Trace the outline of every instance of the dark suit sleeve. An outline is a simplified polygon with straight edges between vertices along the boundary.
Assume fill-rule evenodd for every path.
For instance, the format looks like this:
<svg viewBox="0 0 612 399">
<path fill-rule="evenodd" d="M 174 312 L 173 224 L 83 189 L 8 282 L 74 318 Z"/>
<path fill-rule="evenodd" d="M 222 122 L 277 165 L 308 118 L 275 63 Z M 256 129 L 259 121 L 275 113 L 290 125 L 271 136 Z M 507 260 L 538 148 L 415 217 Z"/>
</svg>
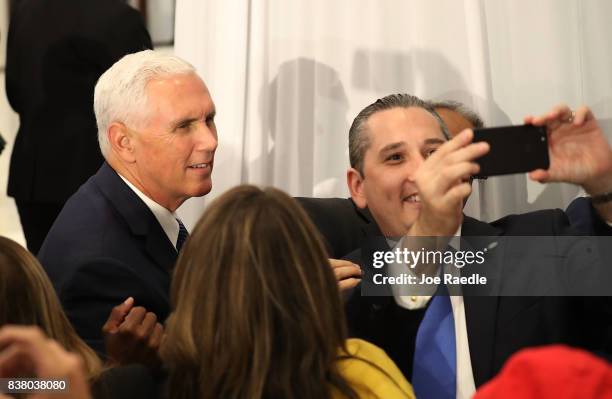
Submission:
<svg viewBox="0 0 612 399">
<path fill-rule="evenodd" d="M 23 102 L 19 94 L 17 83 L 20 79 L 19 76 L 20 66 L 17 59 L 14 55 L 17 51 L 21 51 L 15 39 L 14 27 L 12 23 L 9 23 L 9 28 L 7 38 L 6 61 L 5 68 L 5 82 L 7 99 L 12 109 L 17 113 L 21 113 L 23 108 Z M 11 6 L 11 20 L 14 20 L 18 14 L 18 10 L 21 6 L 19 2 L 12 2 L 15 4 Z"/>
<path fill-rule="evenodd" d="M 101 329 L 108 318 L 113 307 L 121 303 L 131 296 L 135 301 L 135 306 L 143 306 L 149 310 L 153 311 L 158 307 L 151 292 L 130 267 L 112 259 L 97 259 L 78 266 L 73 274 L 64 281 L 59 291 L 60 300 L 68 317 L 80 337 L 98 353 L 105 353 Z"/>
<path fill-rule="evenodd" d="M 602 236 L 612 236 L 612 227 L 607 224 L 599 215 L 592 205 L 590 198 L 578 198 L 572 201 L 566 210 L 566 213 L 572 226 L 583 234 Z"/>
<path fill-rule="evenodd" d="M 608 359 L 612 359 L 612 287 L 612 272 L 609 261 L 612 257 L 612 246 L 610 240 L 606 236 L 612 235 L 612 229 L 599 215 L 592 205 L 590 198 L 576 198 L 568 207 L 564 214 L 559 210 L 555 232 L 559 235 L 565 234 L 573 235 L 580 234 L 588 236 L 576 241 L 576 245 L 572 246 L 571 252 L 578 253 L 570 267 L 576 270 L 575 264 L 579 266 L 578 270 L 571 273 L 572 279 L 571 284 L 577 287 L 581 295 L 588 292 L 598 295 L 602 293 L 607 295 L 602 296 L 575 296 L 569 305 L 574 309 L 567 309 L 568 312 L 573 311 L 577 318 L 572 324 L 577 325 L 575 335 L 577 341 L 572 344 L 576 346 L 585 348 Z M 590 258 L 596 259 L 589 265 L 597 268 L 591 277 L 587 268 Z M 589 256 L 583 255 L 585 246 Z M 580 288 L 580 281 L 584 281 L 584 286 Z M 571 226 L 565 226 L 566 219 Z"/>
<path fill-rule="evenodd" d="M 85 27 L 86 31 L 81 38 L 76 38 L 73 44 L 77 49 L 80 55 L 91 63 L 96 64 L 103 73 L 118 60 L 128 54 L 154 48 L 141 14 L 129 6 L 125 5 L 103 19 Z"/>
</svg>

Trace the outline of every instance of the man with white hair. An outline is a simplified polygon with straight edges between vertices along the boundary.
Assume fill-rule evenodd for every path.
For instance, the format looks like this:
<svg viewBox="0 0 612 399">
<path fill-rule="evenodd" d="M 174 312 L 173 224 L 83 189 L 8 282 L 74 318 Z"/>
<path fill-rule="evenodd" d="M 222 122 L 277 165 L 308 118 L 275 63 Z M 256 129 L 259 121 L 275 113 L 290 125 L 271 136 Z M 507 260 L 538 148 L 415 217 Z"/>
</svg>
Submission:
<svg viewBox="0 0 612 399">
<path fill-rule="evenodd" d="M 124 302 L 126 313 L 133 304 L 139 305 L 138 311 L 130 312 L 125 319 L 128 326 L 139 326 L 136 332 L 155 341 L 161 339 L 161 326 L 156 320 L 164 321 L 169 312 L 169 289 L 171 270 L 188 232 L 174 212 L 187 198 L 206 195 L 212 188 L 211 174 L 217 142 L 217 134 L 214 121 L 215 107 L 207 88 L 192 66 L 179 58 L 148 50 L 124 56 L 100 77 L 95 89 L 94 100 L 100 147 L 106 163 L 68 201 L 48 234 L 39 256 L 56 289 L 67 314 L 80 336 L 97 351 L 103 352 L 102 327 L 113 307 Z"/>
</svg>

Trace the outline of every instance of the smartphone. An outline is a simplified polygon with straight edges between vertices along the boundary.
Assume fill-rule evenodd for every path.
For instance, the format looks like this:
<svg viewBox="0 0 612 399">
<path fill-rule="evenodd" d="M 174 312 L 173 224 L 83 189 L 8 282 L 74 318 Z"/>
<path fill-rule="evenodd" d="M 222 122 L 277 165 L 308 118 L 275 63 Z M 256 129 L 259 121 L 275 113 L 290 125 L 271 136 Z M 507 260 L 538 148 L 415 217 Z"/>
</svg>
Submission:
<svg viewBox="0 0 612 399">
<path fill-rule="evenodd" d="M 549 159 L 548 144 L 546 126 L 519 125 L 517 126 L 509 126 L 478 129 L 474 129 L 474 142 L 485 141 L 489 143 L 490 147 L 489 153 L 476 160 L 480 167 L 480 172 L 474 178 L 485 178 L 491 176 L 512 174 L 529 172 L 538 169 L 549 169 Z"/>
</svg>

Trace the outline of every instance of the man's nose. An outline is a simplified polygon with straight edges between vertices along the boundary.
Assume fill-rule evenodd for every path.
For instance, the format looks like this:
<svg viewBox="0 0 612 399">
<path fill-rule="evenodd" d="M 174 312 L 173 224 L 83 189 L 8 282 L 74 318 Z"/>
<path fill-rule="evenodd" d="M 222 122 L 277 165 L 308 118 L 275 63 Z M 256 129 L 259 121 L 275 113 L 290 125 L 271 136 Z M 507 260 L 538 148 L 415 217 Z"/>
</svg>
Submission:
<svg viewBox="0 0 612 399">
<path fill-rule="evenodd" d="M 421 154 L 417 154 L 413 156 L 412 156 L 408 162 L 406 162 L 407 174 L 410 181 L 415 181 L 416 174 L 417 172 L 425 161 L 425 159 Z"/>
<path fill-rule="evenodd" d="M 196 134 L 196 150 L 203 151 L 214 152 L 218 145 L 218 139 L 216 129 L 214 125 L 210 126 L 204 122 L 198 127 Z"/>
</svg>

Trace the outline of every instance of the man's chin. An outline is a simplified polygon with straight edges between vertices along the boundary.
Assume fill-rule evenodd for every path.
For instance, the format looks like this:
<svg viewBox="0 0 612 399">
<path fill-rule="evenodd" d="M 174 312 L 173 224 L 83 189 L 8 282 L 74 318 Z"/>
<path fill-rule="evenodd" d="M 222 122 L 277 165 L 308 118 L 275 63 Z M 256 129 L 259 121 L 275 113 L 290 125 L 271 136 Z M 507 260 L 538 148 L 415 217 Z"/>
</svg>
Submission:
<svg viewBox="0 0 612 399">
<path fill-rule="evenodd" d="M 421 207 L 421 202 L 411 201 L 403 201 L 402 204 L 405 210 L 406 209 L 410 209 L 418 211 L 420 211 Z"/>
<path fill-rule="evenodd" d="M 381 226 L 381 230 L 386 238 L 400 238 L 406 235 L 407 234 L 412 223 L 408 224 L 403 223 L 400 225 L 395 225 L 389 226 L 386 228 L 382 228 Z"/>
<path fill-rule="evenodd" d="M 403 217 L 398 220 L 401 225 L 394 228 L 395 237 L 402 237 L 408 234 L 411 228 L 417 219 L 419 214 L 418 212 L 409 212 L 409 214 Z"/>
<path fill-rule="evenodd" d="M 210 183 L 202 185 L 191 192 L 191 197 L 201 197 L 207 195 L 212 189 L 212 183 L 208 182 Z"/>
</svg>

